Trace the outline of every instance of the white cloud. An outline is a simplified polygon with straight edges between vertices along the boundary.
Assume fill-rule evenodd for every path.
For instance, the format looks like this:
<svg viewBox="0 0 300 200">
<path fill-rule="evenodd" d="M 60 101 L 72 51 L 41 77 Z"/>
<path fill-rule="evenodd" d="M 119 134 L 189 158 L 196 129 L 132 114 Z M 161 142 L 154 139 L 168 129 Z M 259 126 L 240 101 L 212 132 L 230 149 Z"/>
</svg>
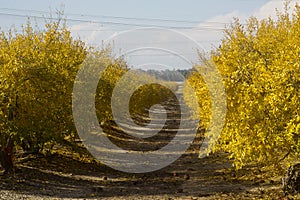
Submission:
<svg viewBox="0 0 300 200">
<path fill-rule="evenodd" d="M 238 10 L 235 10 L 229 13 L 215 16 L 200 23 L 194 29 L 184 29 L 179 31 L 188 36 L 199 43 L 202 48 L 202 50 L 207 51 L 218 46 L 223 36 L 223 29 L 233 21 L 233 18 L 238 18 L 241 23 L 245 23 L 248 18 L 252 16 L 256 17 L 260 19 L 271 17 L 276 19 L 277 10 L 281 13 L 284 9 L 284 1 L 280 1 L 274 0 L 275 1 L 270 1 L 258 9 L 249 14 L 244 13 Z M 121 48 L 128 51 L 139 46 L 147 46 L 160 47 L 179 50 L 180 48 L 187 49 L 187 45 L 184 39 L 173 34 L 164 33 L 166 34 L 157 33 L 156 35 L 151 31 L 143 31 L 143 34 L 134 33 L 116 37 L 116 50 L 118 54 Z M 83 23 L 71 27 L 72 35 L 79 35 L 81 39 L 90 44 L 98 46 L 104 41 L 114 35 L 118 35 L 119 31 L 114 31 L 112 27 L 104 27 L 95 23 Z M 129 65 L 142 65 L 147 60 L 151 63 L 158 63 L 165 65 L 173 66 L 179 63 L 178 59 L 173 59 L 173 63 L 171 58 L 160 56 L 161 52 L 158 52 L 159 57 L 149 59 L 140 55 L 133 58 L 134 59 L 129 59 Z M 300 2 L 300 0 L 293 0 L 290 5 L 290 12 L 292 12 L 296 2 Z M 137 52 L 138 54 L 142 54 L 142 52 Z M 196 53 L 195 56 L 194 60 L 196 60 Z"/>
<path fill-rule="evenodd" d="M 205 21 L 198 24 L 195 28 L 190 30 L 186 30 L 185 33 L 187 34 L 200 44 L 204 50 L 204 51 L 208 51 L 212 48 L 216 47 L 223 36 L 223 32 L 224 28 L 232 22 L 233 18 L 238 18 L 242 21 L 244 21 L 247 17 L 246 15 L 237 10 L 233 11 L 234 12 L 223 14 L 225 15 L 218 15 Z"/>
<path fill-rule="evenodd" d="M 261 20 L 270 17 L 276 20 L 277 12 L 284 12 L 284 1 L 271 0 L 258 9 L 249 14 L 248 15 L 237 10 L 232 11 L 232 12 L 221 15 L 215 16 L 211 18 L 204 22 L 199 23 L 195 29 L 192 29 L 185 32 L 201 44 L 205 50 L 218 46 L 223 36 L 223 31 L 213 30 L 206 29 L 206 31 L 200 30 L 205 28 L 218 29 L 223 29 L 225 26 L 225 24 L 228 25 L 232 22 L 234 18 L 238 18 L 241 23 L 246 23 L 247 19 L 251 17 L 255 17 Z M 300 0 L 292 0 L 289 5 L 289 13 L 292 13 L 294 9 L 296 3 L 300 3 Z M 211 43 L 207 42 L 201 42 L 204 41 L 211 41 Z M 213 23 L 217 21 L 219 23 Z"/>
<path fill-rule="evenodd" d="M 264 19 L 270 17 L 274 19 L 276 19 L 276 17 L 277 11 L 282 12 L 284 11 L 284 2 L 286 1 L 281 1 L 271 0 L 264 5 L 258 10 L 251 15 L 259 19 Z M 300 3 L 300 1 L 298 0 L 294 0 L 290 2 L 289 7 L 290 8 L 289 11 L 290 13 L 293 12 L 294 8 L 296 3 Z"/>
<path fill-rule="evenodd" d="M 89 45 L 91 45 L 97 47 L 101 47 L 103 41 L 104 41 L 111 36 L 117 33 L 113 30 L 107 27 L 103 27 L 101 24 L 97 23 L 79 23 L 81 24 L 74 25 L 70 27 L 70 30 L 72 34 L 72 36 L 78 38 L 78 37 Z"/>
</svg>

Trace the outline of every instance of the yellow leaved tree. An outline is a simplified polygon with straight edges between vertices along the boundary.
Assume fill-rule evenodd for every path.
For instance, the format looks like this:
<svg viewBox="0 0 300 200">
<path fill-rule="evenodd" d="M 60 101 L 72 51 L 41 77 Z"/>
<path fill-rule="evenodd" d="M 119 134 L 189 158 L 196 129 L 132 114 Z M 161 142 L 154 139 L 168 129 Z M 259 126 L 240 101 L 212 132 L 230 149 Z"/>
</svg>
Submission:
<svg viewBox="0 0 300 200">
<path fill-rule="evenodd" d="M 230 157 L 234 158 L 234 163 L 237 168 L 253 163 L 263 166 L 267 165 L 281 167 L 281 161 L 285 159 L 289 163 L 294 162 L 300 152 L 300 134 L 299 130 L 300 100 L 300 8 L 297 4 L 292 15 L 288 13 L 288 3 L 284 13 L 278 13 L 276 20 L 270 18 L 261 20 L 254 18 L 249 19 L 247 25 L 243 25 L 236 19 L 232 25 L 226 29 L 224 37 L 220 46 L 211 55 L 211 59 L 215 64 L 222 76 L 226 90 L 227 100 L 227 109 L 226 122 L 219 143 L 214 150 L 224 150 L 230 153 Z M 203 109 L 210 105 L 210 99 L 205 84 L 198 73 L 194 73 L 188 80 L 198 93 L 199 103 Z M 210 109 L 205 109 L 203 121 L 205 126 L 209 126 L 210 122 Z"/>
<path fill-rule="evenodd" d="M 67 28 L 66 24 L 59 21 L 46 23 L 44 30 L 39 30 L 32 26 L 29 21 L 20 33 L 12 31 L 0 33 L 0 145 L 6 145 L 7 138 L 13 138 L 15 144 L 22 146 L 24 150 L 31 152 L 38 152 L 44 149 L 50 149 L 56 144 L 71 145 L 75 148 L 78 137 L 73 120 L 72 107 L 72 97 L 74 82 L 79 70 L 84 65 L 90 65 L 94 67 L 102 67 L 103 73 L 99 75 L 99 79 L 96 94 L 90 93 L 95 97 L 96 113 L 100 124 L 113 120 L 111 105 L 112 95 L 113 91 L 121 77 L 129 70 L 123 58 L 115 58 L 109 46 L 100 50 L 91 47 L 87 47 L 81 40 L 72 38 L 70 32 Z M 130 111 L 134 113 L 140 113 L 144 112 L 144 108 L 148 108 L 159 101 L 169 98 L 171 94 L 164 89 L 155 85 L 150 85 L 139 88 L 134 94 L 130 102 Z M 144 79 L 155 80 L 151 75 L 143 75 L 143 77 L 135 77 Z M 92 71 L 89 75 L 95 76 Z M 164 91 L 161 96 L 161 91 Z M 126 89 L 124 84 L 123 88 Z"/>
<path fill-rule="evenodd" d="M 52 145 L 55 142 L 62 142 L 64 137 L 74 133 L 74 126 L 72 122 L 71 103 L 72 87 L 77 71 L 85 57 L 86 53 L 86 48 L 83 42 L 72 39 L 66 25 L 59 22 L 47 23 L 44 30 L 38 31 L 34 30 L 29 21 L 20 34 L 12 31 L 8 33 L 1 33 L 0 40 L 0 83 L 1 111 L 0 115 L 1 121 L 1 133 L 2 141 L 9 136 L 14 137 L 17 143 L 22 144 L 25 149 L 29 149 L 33 151 L 39 151 L 48 143 Z"/>
</svg>

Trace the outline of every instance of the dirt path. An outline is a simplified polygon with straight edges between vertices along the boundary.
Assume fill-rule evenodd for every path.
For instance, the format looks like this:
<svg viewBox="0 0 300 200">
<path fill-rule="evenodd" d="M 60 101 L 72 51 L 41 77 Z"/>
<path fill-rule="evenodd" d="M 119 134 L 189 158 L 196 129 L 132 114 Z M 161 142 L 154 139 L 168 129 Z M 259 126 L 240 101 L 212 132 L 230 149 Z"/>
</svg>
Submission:
<svg viewBox="0 0 300 200">
<path fill-rule="evenodd" d="M 43 157 L 33 157 L 25 162 L 17 166 L 17 170 L 14 177 L 1 177 L 0 192 L 0 199 L 21 199 L 21 197 L 27 199 L 57 199 L 72 198 L 123 199 L 186 199 L 218 199 L 222 198 L 226 199 L 243 198 L 241 199 L 253 198 L 282 197 L 279 180 L 265 180 L 258 172 L 252 180 L 246 181 L 241 179 L 242 174 L 237 174 L 231 166 L 231 163 L 226 159 L 224 154 L 215 155 L 199 160 L 195 154 L 186 154 L 169 166 L 156 172 L 144 174 L 130 174 L 117 171 L 100 164 L 92 163 L 83 163 L 61 155 L 53 155 L 51 159 Z M 251 172 L 245 171 L 244 176 Z"/>
<path fill-rule="evenodd" d="M 31 155 L 24 158 L 18 158 L 16 167 L 17 169 L 14 176 L 4 176 L 0 177 L 0 199 L 113 199 L 251 199 L 255 198 L 270 199 L 282 199 L 283 197 L 280 188 L 280 179 L 266 179 L 263 172 L 256 168 L 251 168 L 242 171 L 236 172 L 224 153 L 218 153 L 202 159 L 198 158 L 196 151 L 201 143 L 201 134 L 199 134 L 192 145 L 187 152 L 176 161 L 167 167 L 151 173 L 132 174 L 114 170 L 102 164 L 94 162 L 83 162 L 81 158 L 63 154 L 62 151 L 49 157 L 45 157 L 40 155 Z M 110 140 L 117 144 L 122 148 L 140 151 L 156 150 L 167 144 L 175 135 L 180 123 L 184 120 L 188 121 L 189 118 L 178 120 L 178 117 L 182 116 L 189 112 L 187 107 L 183 105 L 179 105 L 177 101 L 173 99 L 166 103 L 166 107 L 168 112 L 168 119 L 163 130 L 153 137 L 148 139 L 137 139 L 124 133 L 113 124 L 104 127 Z M 142 131 L 131 127 L 127 127 L 127 132 Z M 137 119 L 137 123 L 147 122 L 147 117 Z M 159 125 L 161 119 L 157 118 L 152 121 Z M 153 112 L 160 112 L 158 109 Z"/>
</svg>

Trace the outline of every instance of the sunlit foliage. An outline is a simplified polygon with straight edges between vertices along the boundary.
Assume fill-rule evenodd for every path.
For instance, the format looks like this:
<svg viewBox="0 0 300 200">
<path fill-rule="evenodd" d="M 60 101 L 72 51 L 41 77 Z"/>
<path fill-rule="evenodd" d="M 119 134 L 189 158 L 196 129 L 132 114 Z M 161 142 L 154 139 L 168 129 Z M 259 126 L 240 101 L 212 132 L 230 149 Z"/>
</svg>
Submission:
<svg viewBox="0 0 300 200">
<path fill-rule="evenodd" d="M 221 149 L 230 153 L 230 157 L 234 158 L 234 164 L 238 168 L 250 163 L 280 167 L 283 160 L 295 163 L 295 159 L 299 154 L 300 140 L 298 139 L 300 135 L 299 129 L 300 103 L 300 7 L 296 6 L 293 15 L 288 14 L 287 7 L 284 13 L 279 13 L 276 20 L 270 18 L 262 20 L 254 18 L 249 19 L 247 25 L 243 25 L 236 19 L 232 26 L 226 29 L 225 35 L 219 48 L 212 53 L 211 58 L 222 75 L 226 90 L 227 100 L 227 110 L 226 123 L 223 130 L 219 144 L 214 150 Z M 196 90 L 199 100 L 200 109 L 204 110 L 203 114 L 208 114 L 202 118 L 203 125 L 207 127 L 209 117 L 209 96 L 205 85 L 199 74 L 195 73 L 188 79 Z"/>
</svg>

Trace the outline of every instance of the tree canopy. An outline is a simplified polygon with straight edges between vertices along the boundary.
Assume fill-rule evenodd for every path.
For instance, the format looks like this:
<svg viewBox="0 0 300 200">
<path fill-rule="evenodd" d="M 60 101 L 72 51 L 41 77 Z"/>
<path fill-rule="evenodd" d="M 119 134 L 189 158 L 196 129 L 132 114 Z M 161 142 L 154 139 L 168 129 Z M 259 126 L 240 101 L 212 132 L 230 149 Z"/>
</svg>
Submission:
<svg viewBox="0 0 300 200">
<path fill-rule="evenodd" d="M 298 140 L 300 133 L 300 52 L 300 8 L 297 4 L 293 14 L 288 13 L 287 5 L 284 13 L 278 13 L 277 19 L 267 19 L 259 20 L 253 17 L 248 20 L 247 25 L 241 24 L 237 18 L 232 25 L 226 29 L 225 35 L 219 48 L 212 52 L 211 59 L 217 67 L 223 78 L 225 86 L 227 98 L 227 111 L 226 122 L 219 143 L 214 150 L 224 150 L 230 153 L 230 157 L 234 158 L 234 163 L 238 169 L 245 165 L 252 163 L 258 164 L 263 166 L 267 165 L 280 167 L 282 159 L 288 160 L 289 164 L 295 162 L 296 157 L 300 151 L 300 140 Z M 205 126 L 209 128 L 210 120 L 210 109 L 204 109 L 210 106 L 210 97 L 205 84 L 198 73 L 194 73 L 188 80 L 198 92 L 199 104 L 202 109 L 203 120 Z"/>
</svg>

